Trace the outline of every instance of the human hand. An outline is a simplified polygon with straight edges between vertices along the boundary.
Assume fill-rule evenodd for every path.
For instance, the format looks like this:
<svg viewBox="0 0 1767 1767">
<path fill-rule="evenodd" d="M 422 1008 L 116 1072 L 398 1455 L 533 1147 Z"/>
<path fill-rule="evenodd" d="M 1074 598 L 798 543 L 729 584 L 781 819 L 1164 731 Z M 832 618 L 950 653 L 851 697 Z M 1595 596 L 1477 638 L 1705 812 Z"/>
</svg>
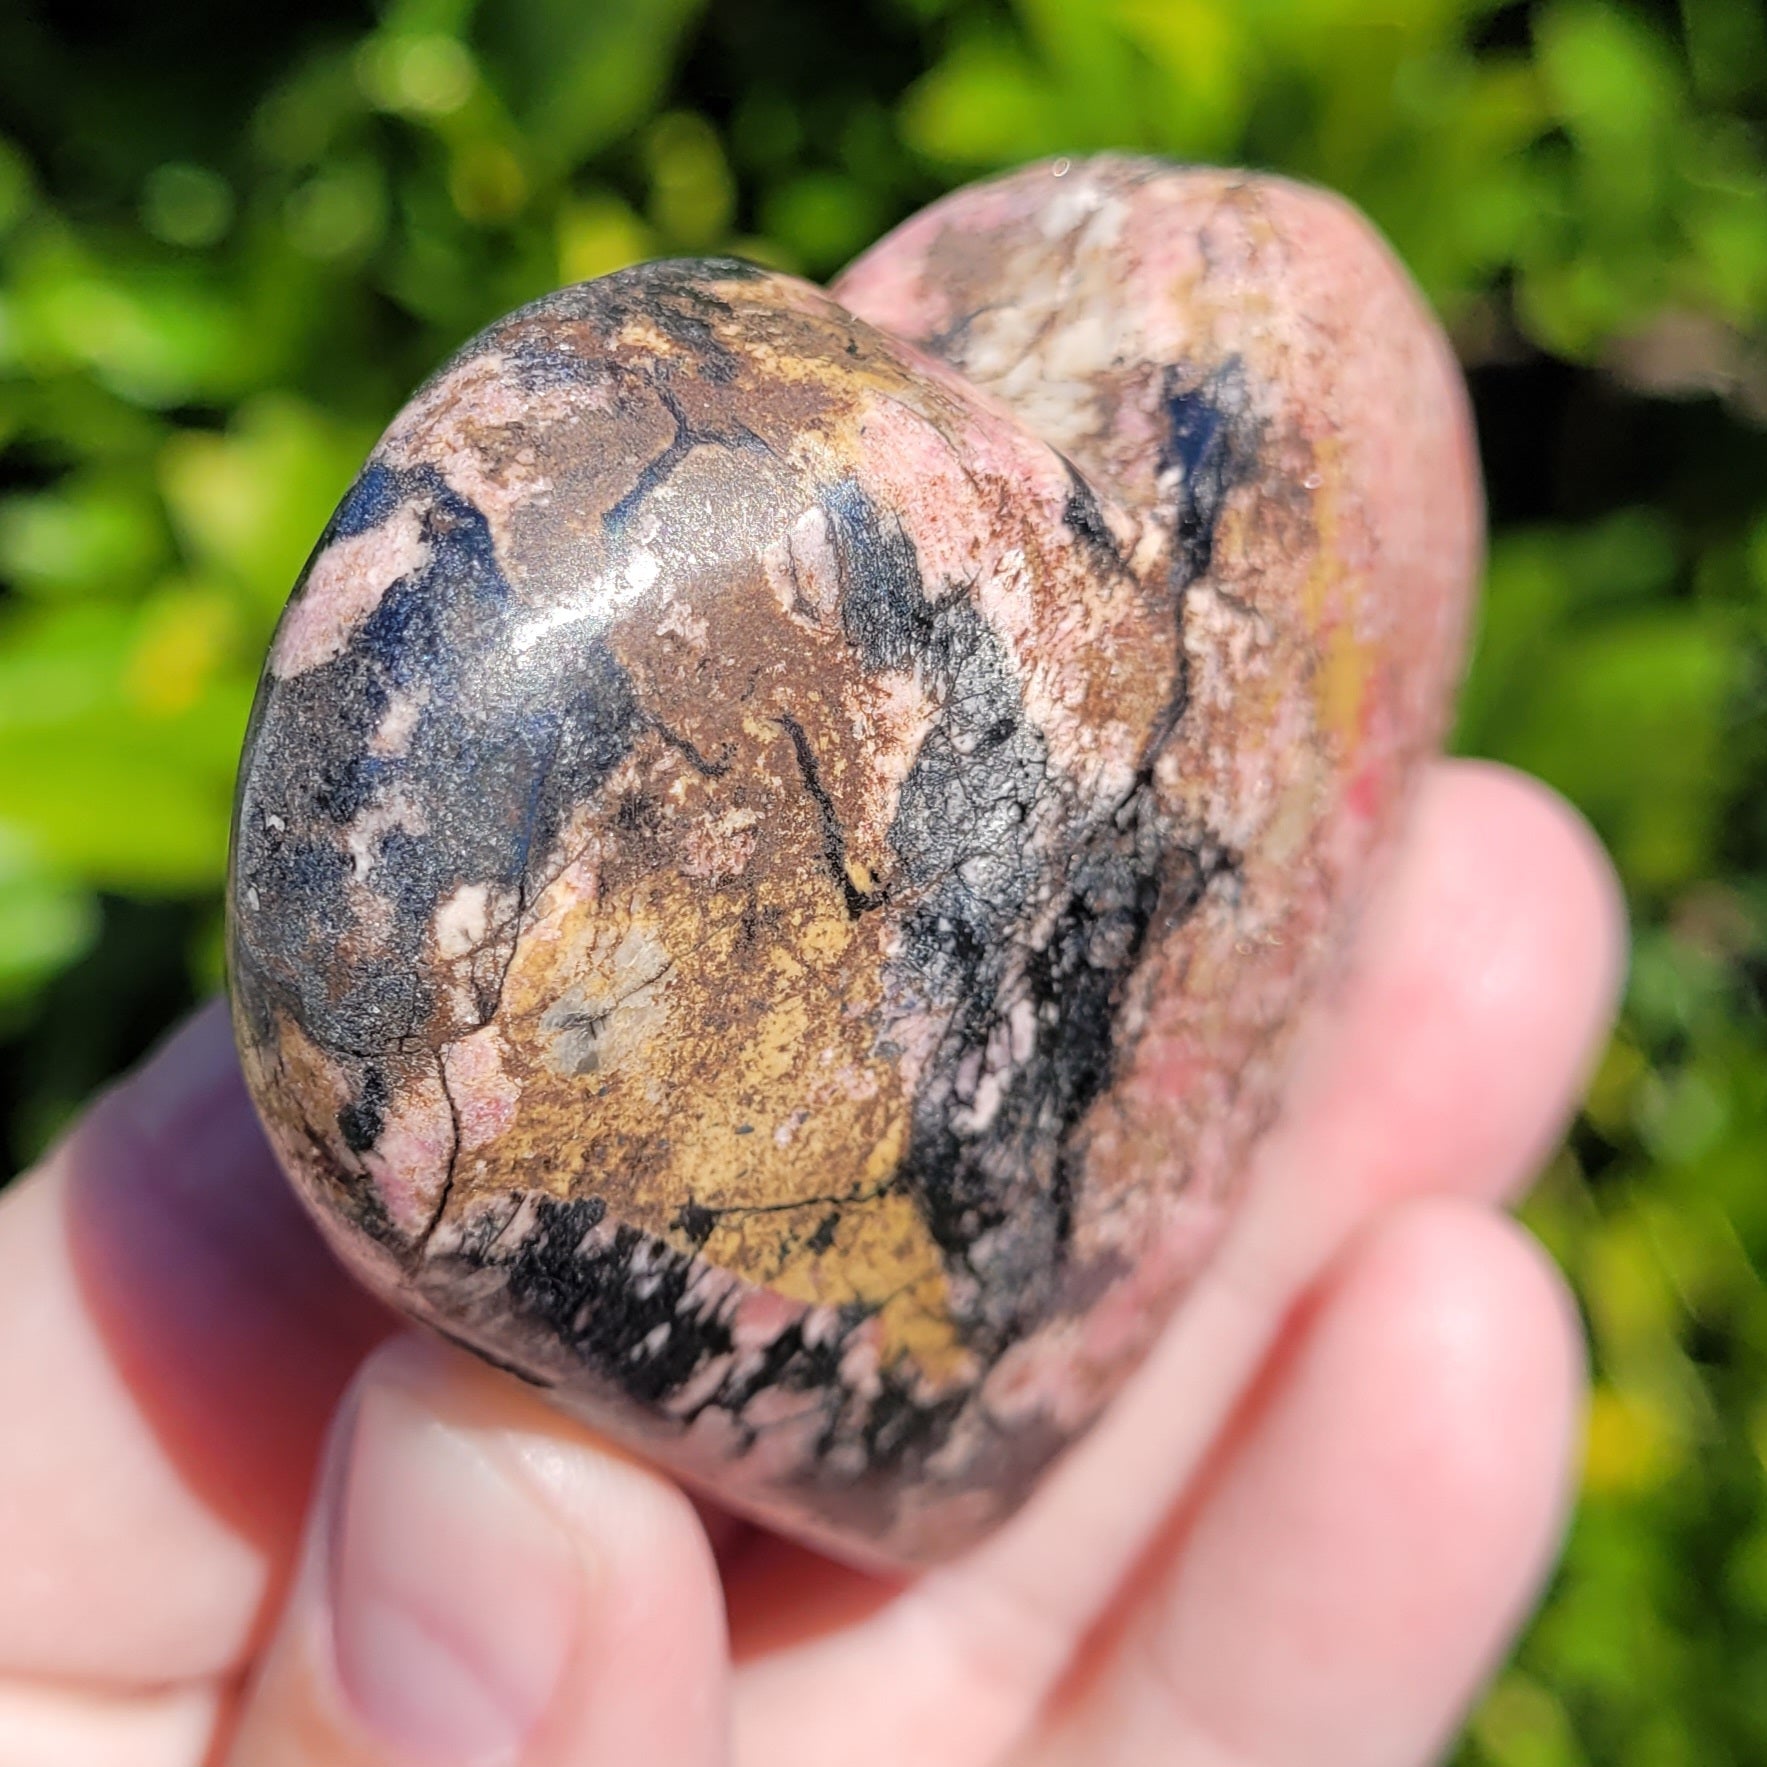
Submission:
<svg viewBox="0 0 1767 1767">
<path fill-rule="evenodd" d="M 1284 1115 L 1256 1152 L 1235 1224 L 1143 1371 L 1016 1519 L 964 1558 L 909 1580 L 865 1578 L 706 1508 L 472 1359 L 399 1328 L 335 1267 L 273 1167 L 241 1088 L 221 1012 L 210 1009 L 98 1106 L 0 1209 L 0 1762 L 6 1767 L 263 1767 L 606 1763 L 648 1767 L 980 1767 L 993 1763 L 1269 1767 L 1420 1763 L 1441 1747 L 1520 1619 L 1556 1547 L 1569 1485 L 1582 1362 L 1570 1298 L 1539 1250 L 1500 1214 L 1556 1137 L 1611 1007 L 1623 949 L 1618 893 L 1587 833 L 1539 789 L 1492 768 L 1444 762 L 1425 781 L 1395 873 L 1369 911 L 1346 985 L 1312 1020 Z"/>
</svg>

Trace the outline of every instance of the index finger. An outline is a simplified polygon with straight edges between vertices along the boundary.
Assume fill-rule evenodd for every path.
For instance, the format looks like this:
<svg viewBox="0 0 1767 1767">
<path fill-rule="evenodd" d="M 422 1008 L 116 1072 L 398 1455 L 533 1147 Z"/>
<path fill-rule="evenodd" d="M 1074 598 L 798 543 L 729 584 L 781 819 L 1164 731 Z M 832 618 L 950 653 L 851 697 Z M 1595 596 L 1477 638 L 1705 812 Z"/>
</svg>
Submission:
<svg viewBox="0 0 1767 1767">
<path fill-rule="evenodd" d="M 0 1672 L 121 1683 L 165 1682 L 227 1673 L 243 1659 L 294 1545 L 327 1417 L 354 1369 L 391 1321 L 336 1265 L 278 1173 L 241 1084 L 224 1013 L 216 1004 L 181 1029 L 148 1064 L 103 1099 L 37 1169 L 0 1202 L 0 1386 L 0 1563 Z"/>
</svg>

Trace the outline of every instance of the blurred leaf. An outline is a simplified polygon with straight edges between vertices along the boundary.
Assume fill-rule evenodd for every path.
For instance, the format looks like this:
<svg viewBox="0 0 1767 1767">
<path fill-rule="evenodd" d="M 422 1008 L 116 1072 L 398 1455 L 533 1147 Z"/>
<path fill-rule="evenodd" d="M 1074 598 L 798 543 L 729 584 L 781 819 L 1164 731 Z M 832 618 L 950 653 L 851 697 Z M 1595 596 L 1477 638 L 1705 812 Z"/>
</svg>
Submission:
<svg viewBox="0 0 1767 1767">
<path fill-rule="evenodd" d="M 231 794 L 225 777 L 205 779 L 192 771 L 176 744 L 148 745 L 130 721 L 98 717 L 60 737 L 53 755 L 47 758 L 38 738 L 0 729 L 0 824 L 23 833 L 57 872 L 86 879 L 98 887 L 152 893 L 214 889 L 223 871 Z M 246 711 L 242 698 L 231 724 L 235 754 Z"/>
<path fill-rule="evenodd" d="M 1676 108 L 1676 86 L 1661 48 L 1629 10 L 1588 0 L 1564 0 L 1543 10 L 1535 31 L 1540 66 L 1554 94 L 1567 127 L 1596 152 L 1625 156 L 1629 164 L 1659 141 Z M 1614 192 L 1622 204 L 1642 200 L 1647 191 Z"/>
<path fill-rule="evenodd" d="M 686 112 L 671 112 L 657 119 L 647 132 L 644 147 L 650 182 L 650 215 L 658 230 L 666 237 L 688 248 L 705 248 L 720 239 L 732 218 L 735 191 L 718 137 L 702 117 Z"/>
<path fill-rule="evenodd" d="M 510 146 L 492 140 L 469 140 L 455 150 L 450 168 L 449 189 L 456 209 L 468 221 L 483 225 L 506 221 L 521 212 L 529 194 L 529 180 L 520 160 Z"/>
<path fill-rule="evenodd" d="M 146 263 L 98 264 L 55 227 L 36 230 L 20 250 L 9 292 L 9 315 L 20 359 L 37 373 L 83 367 L 123 399 L 150 407 L 165 407 L 201 397 L 224 397 L 237 392 L 264 364 L 244 312 L 232 305 L 202 273 Z"/>
<path fill-rule="evenodd" d="M 903 105 L 902 126 L 906 142 L 928 157 L 967 166 L 1002 164 L 1036 157 L 1074 144 L 1062 128 L 1056 96 L 1034 68 L 1028 56 L 1007 36 L 977 33 L 959 44 L 942 62 L 911 89 Z"/>
<path fill-rule="evenodd" d="M 227 671 L 244 674 L 257 660 L 244 640 L 244 623 L 238 598 L 223 587 L 186 581 L 166 582 L 141 606 L 121 682 L 123 697 L 151 717 L 190 712 Z"/>
<path fill-rule="evenodd" d="M 1169 84 L 1168 113 L 1159 144 L 1167 152 L 1204 157 L 1229 154 L 1242 133 L 1253 98 L 1261 59 L 1249 10 L 1228 0 L 1116 0 L 1112 10 L 1128 40 L 1144 51 Z"/>
<path fill-rule="evenodd" d="M 1642 1396 L 1625 1396 L 1604 1385 L 1591 1394 L 1587 1413 L 1584 1467 L 1584 1491 L 1603 1498 L 1657 1489 L 1681 1461 L 1680 1444 L 1673 1420 Z"/>
<path fill-rule="evenodd" d="M 160 476 L 165 499 L 180 538 L 197 564 L 233 580 L 250 593 L 262 630 L 279 610 L 327 519 L 361 464 L 371 438 L 326 417 L 302 401 L 278 394 L 264 394 L 242 407 L 227 433 L 181 430 L 168 437 L 160 457 Z"/>
<path fill-rule="evenodd" d="M 1720 102 L 1739 100 L 1767 77 L 1767 16 L 1759 6 L 1730 0 L 1681 0 L 1680 10 L 1685 23 L 1690 60 L 1697 83 Z"/>
<path fill-rule="evenodd" d="M 558 226 L 558 256 L 560 281 L 567 283 L 588 280 L 652 256 L 653 238 L 641 219 L 623 201 L 607 192 L 568 202 L 561 209 Z"/>
<path fill-rule="evenodd" d="M 369 160 L 358 160 L 330 165 L 298 186 L 285 202 L 284 219 L 289 241 L 303 256 L 322 261 L 345 260 L 362 256 L 379 240 L 385 221 L 385 194 L 379 169 Z"/>
<path fill-rule="evenodd" d="M 212 246 L 225 234 L 234 213 L 234 197 L 225 180 L 208 168 L 170 161 L 156 168 L 149 176 L 144 187 L 141 205 L 142 223 L 150 234 L 172 245 L 194 248 Z"/>
<path fill-rule="evenodd" d="M 28 211 L 31 202 L 33 181 L 30 169 L 24 157 L 12 143 L 0 137 L 0 239 L 10 233 Z"/>
<path fill-rule="evenodd" d="M 89 949 L 97 931 L 96 906 L 88 893 L 41 870 L 29 842 L 0 822 L 0 1010 L 16 1004 L 44 979 L 80 958 Z"/>
<path fill-rule="evenodd" d="M 822 273 L 833 270 L 869 243 L 881 231 L 879 208 L 872 194 L 850 177 L 836 173 L 806 173 L 770 191 L 761 211 L 763 224 L 769 234 L 784 241 L 801 262 Z"/>
<path fill-rule="evenodd" d="M 1585 1758 L 1577 1746 L 1567 1714 L 1552 1692 L 1521 1672 L 1507 1671 L 1485 1700 L 1474 1722 L 1474 1736 L 1488 1759 L 1498 1767 L 1580 1767 Z"/>
<path fill-rule="evenodd" d="M 653 108 L 679 43 L 699 11 L 704 0 L 598 0 L 591 6 L 571 0 L 527 0 L 521 5 L 482 8 L 474 33 L 540 166 L 559 173 L 632 129 Z"/>
<path fill-rule="evenodd" d="M 1681 566 L 1676 535 L 1658 511 L 1628 508 L 1583 531 L 1508 535 L 1493 549 L 1475 667 L 1463 702 L 1460 741 L 1539 774 L 1579 804 L 1616 847 L 1629 875 L 1645 888 L 1664 889 L 1697 874 L 1729 785 L 1726 737 L 1743 679 L 1733 634 L 1716 613 L 1661 603 Z"/>
<path fill-rule="evenodd" d="M 367 39 L 356 55 L 357 76 L 368 98 L 383 109 L 419 117 L 446 117 L 459 111 L 472 97 L 478 84 L 478 71 L 469 49 L 452 35 L 437 31 L 396 31 Z"/>
<path fill-rule="evenodd" d="M 1598 631 L 1567 636 L 1544 663 L 1528 705 L 1515 707 L 1515 720 L 1496 745 L 1498 754 L 1555 785 L 1587 812 L 1612 843 L 1629 875 L 1645 888 L 1664 889 L 1698 875 L 1727 789 L 1725 730 L 1738 678 L 1736 654 L 1724 633 L 1692 624 L 1672 613 L 1651 612 L 1605 623 Z M 1588 740 L 1595 730 L 1608 733 L 1603 743 Z"/>
<path fill-rule="evenodd" d="M 75 606 L 11 618 L 0 624 L 0 733 L 39 733 L 81 725 L 115 703 L 128 641 L 129 613 L 116 606 Z"/>
<path fill-rule="evenodd" d="M 164 560 L 168 539 L 158 510 L 146 488 L 96 476 L 65 481 L 53 492 L 19 495 L 0 501 L 0 571 L 16 587 L 38 595 L 119 594 L 135 587 Z"/>
</svg>

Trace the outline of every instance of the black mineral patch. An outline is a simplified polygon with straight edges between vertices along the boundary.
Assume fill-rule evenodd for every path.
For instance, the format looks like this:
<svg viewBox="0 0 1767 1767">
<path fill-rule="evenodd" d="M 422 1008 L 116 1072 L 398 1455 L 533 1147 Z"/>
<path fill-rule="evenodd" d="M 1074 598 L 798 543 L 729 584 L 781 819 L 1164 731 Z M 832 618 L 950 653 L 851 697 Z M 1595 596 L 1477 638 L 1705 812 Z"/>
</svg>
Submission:
<svg viewBox="0 0 1767 1767">
<path fill-rule="evenodd" d="M 385 1112 L 390 1101 L 384 1076 L 379 1067 L 369 1067 L 359 1095 L 340 1110 L 338 1120 L 342 1139 L 351 1152 L 360 1154 L 373 1147 L 382 1130 Z"/>
<path fill-rule="evenodd" d="M 908 668 L 927 648 L 933 633 L 933 611 L 926 597 L 916 549 L 894 516 L 880 509 L 854 478 L 833 483 L 823 492 L 822 503 L 829 520 L 841 592 L 840 609 L 846 634 L 866 668 L 874 672 Z"/>
<path fill-rule="evenodd" d="M 886 898 L 882 892 L 860 890 L 853 882 L 847 868 L 845 837 L 834 803 L 820 777 L 820 771 L 806 732 L 794 718 L 784 717 L 781 722 L 788 735 L 805 789 L 818 810 L 825 863 L 836 887 L 841 892 L 848 917 L 856 919 L 861 913 L 881 906 Z"/>
<path fill-rule="evenodd" d="M 438 1301 L 475 1294 L 474 1323 L 497 1342 L 532 1342 L 542 1367 L 557 1368 L 560 1352 L 596 1383 L 655 1415 L 733 1349 L 728 1293 L 702 1303 L 694 1298 L 702 1269 L 694 1257 L 627 1225 L 604 1231 L 605 1212 L 598 1198 L 536 1201 L 533 1224 L 512 1252 L 495 1230 L 466 1240 L 459 1251 L 430 1259 L 422 1279 Z M 852 1334 L 866 1323 L 866 1309 L 849 1306 L 834 1326 L 808 1339 L 801 1323 L 787 1324 L 750 1359 L 732 1362 L 711 1392 L 674 1416 L 683 1429 L 708 1410 L 724 1413 L 745 1448 L 760 1434 L 746 1412 L 763 1395 L 779 1391 L 800 1400 L 814 1421 L 813 1460 L 803 1474 L 865 1527 L 878 1527 L 896 1501 L 896 1478 L 922 1475 L 969 1401 L 963 1390 L 925 1398 L 907 1368 L 887 1367 L 857 1391 L 841 1372 Z M 862 1466 L 851 1470 L 852 1449 L 861 1450 Z"/>
<path fill-rule="evenodd" d="M 1006 647 L 968 601 L 910 599 L 905 564 L 880 574 L 842 567 L 846 593 L 863 598 L 847 629 L 870 654 L 914 659 L 944 706 L 904 781 L 890 837 L 906 887 L 919 894 L 905 914 L 900 954 L 886 978 L 898 996 L 942 1017 L 946 1027 L 914 1098 L 910 1142 L 897 1174 L 951 1264 L 957 1313 L 970 1343 L 985 1356 L 996 1354 L 1054 1304 L 1063 1272 L 1080 1161 L 1075 1137 L 1086 1114 L 1109 1085 L 1122 1051 L 1121 1010 L 1156 916 L 1190 911 L 1190 856 L 1161 828 L 1151 786 L 1151 765 L 1181 711 L 1181 699 L 1160 724 L 1130 794 L 1120 801 L 1089 802 L 1052 767 L 1045 738 L 1029 719 Z M 1225 423 L 1217 423 L 1198 443 L 1202 491 L 1221 481 Z M 849 529 L 869 542 L 884 530 L 863 515 Z"/>
<path fill-rule="evenodd" d="M 536 1204 L 536 1222 L 511 1259 L 500 1263 L 509 1307 L 524 1324 L 563 1348 L 604 1381 L 637 1403 L 653 1407 L 680 1389 L 707 1360 L 731 1349 L 730 1327 L 721 1300 L 701 1309 L 687 1299 L 697 1268 L 693 1257 L 624 1224 L 598 1235 L 606 1210 L 598 1197 L 565 1201 L 543 1197 Z"/>
<path fill-rule="evenodd" d="M 1178 481 L 1171 515 L 1177 544 L 1173 565 L 1173 584 L 1180 590 L 1209 570 L 1216 528 L 1229 492 L 1243 478 L 1250 462 L 1251 442 L 1247 385 L 1240 359 L 1231 358 L 1200 383 L 1192 382 L 1180 366 L 1164 370 L 1160 400 L 1166 427 L 1157 463 L 1162 486 L 1170 475 Z"/>
<path fill-rule="evenodd" d="M 371 462 L 362 471 L 338 507 L 315 549 L 315 555 L 336 539 L 354 536 L 368 531 L 388 518 L 405 495 L 402 476 L 383 463 Z"/>
<path fill-rule="evenodd" d="M 353 523 L 366 508 L 391 512 L 389 485 L 420 510 L 430 557 L 421 570 L 390 586 L 339 657 L 287 680 L 265 678 L 248 738 L 253 765 L 242 776 L 234 858 L 235 963 L 320 1046 L 363 1056 L 433 1041 L 434 994 L 424 954 L 436 911 L 463 883 L 498 887 L 524 898 L 531 866 L 577 800 L 593 792 L 627 753 L 638 724 L 633 686 L 604 644 L 549 645 L 515 656 L 516 609 L 482 515 L 428 470 L 394 474 L 374 463 L 344 503 Z M 401 753 L 375 753 L 374 731 L 401 695 L 420 702 Z M 494 992 L 478 1001 L 483 1016 L 495 1009 Z"/>
<path fill-rule="evenodd" d="M 1063 509 L 1063 522 L 1080 542 L 1094 563 L 1109 572 L 1121 569 L 1122 560 L 1095 491 L 1076 466 L 1064 456 L 1062 462 L 1069 476 L 1070 490 Z"/>
</svg>

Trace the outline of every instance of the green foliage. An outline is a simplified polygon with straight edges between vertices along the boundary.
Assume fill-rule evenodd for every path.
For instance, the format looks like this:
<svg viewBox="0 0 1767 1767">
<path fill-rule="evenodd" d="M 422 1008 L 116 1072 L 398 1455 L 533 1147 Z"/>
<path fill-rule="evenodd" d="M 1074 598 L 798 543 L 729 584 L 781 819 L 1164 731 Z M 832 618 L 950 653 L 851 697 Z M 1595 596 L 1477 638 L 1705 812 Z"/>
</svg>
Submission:
<svg viewBox="0 0 1767 1767">
<path fill-rule="evenodd" d="M 1541 773 L 1583 808 L 1619 857 L 1638 926 L 1630 999 L 1581 1121 L 1529 1212 L 1585 1299 L 1597 1378 L 1580 1521 L 1549 1606 L 1477 1715 L 1464 1757 L 1485 1767 L 1749 1763 L 1767 1751 L 1767 1021 L 1767 174 L 1767 15 L 1750 0 L 853 0 L 393 0 L 371 17 L 337 1 L 256 12 L 253 51 L 215 0 L 141 18 L 94 4 L 0 16 L 0 1034 L 0 1101 L 15 1163 L 213 974 L 232 769 L 259 659 L 302 558 L 378 428 L 445 352 L 496 313 L 547 288 L 657 253 L 730 249 L 820 277 L 939 189 L 1030 156 L 1116 147 L 1264 165 L 1343 188 L 1387 229 L 1458 338 L 1481 416 L 1494 526 L 1488 596 L 1458 742 Z"/>
</svg>

